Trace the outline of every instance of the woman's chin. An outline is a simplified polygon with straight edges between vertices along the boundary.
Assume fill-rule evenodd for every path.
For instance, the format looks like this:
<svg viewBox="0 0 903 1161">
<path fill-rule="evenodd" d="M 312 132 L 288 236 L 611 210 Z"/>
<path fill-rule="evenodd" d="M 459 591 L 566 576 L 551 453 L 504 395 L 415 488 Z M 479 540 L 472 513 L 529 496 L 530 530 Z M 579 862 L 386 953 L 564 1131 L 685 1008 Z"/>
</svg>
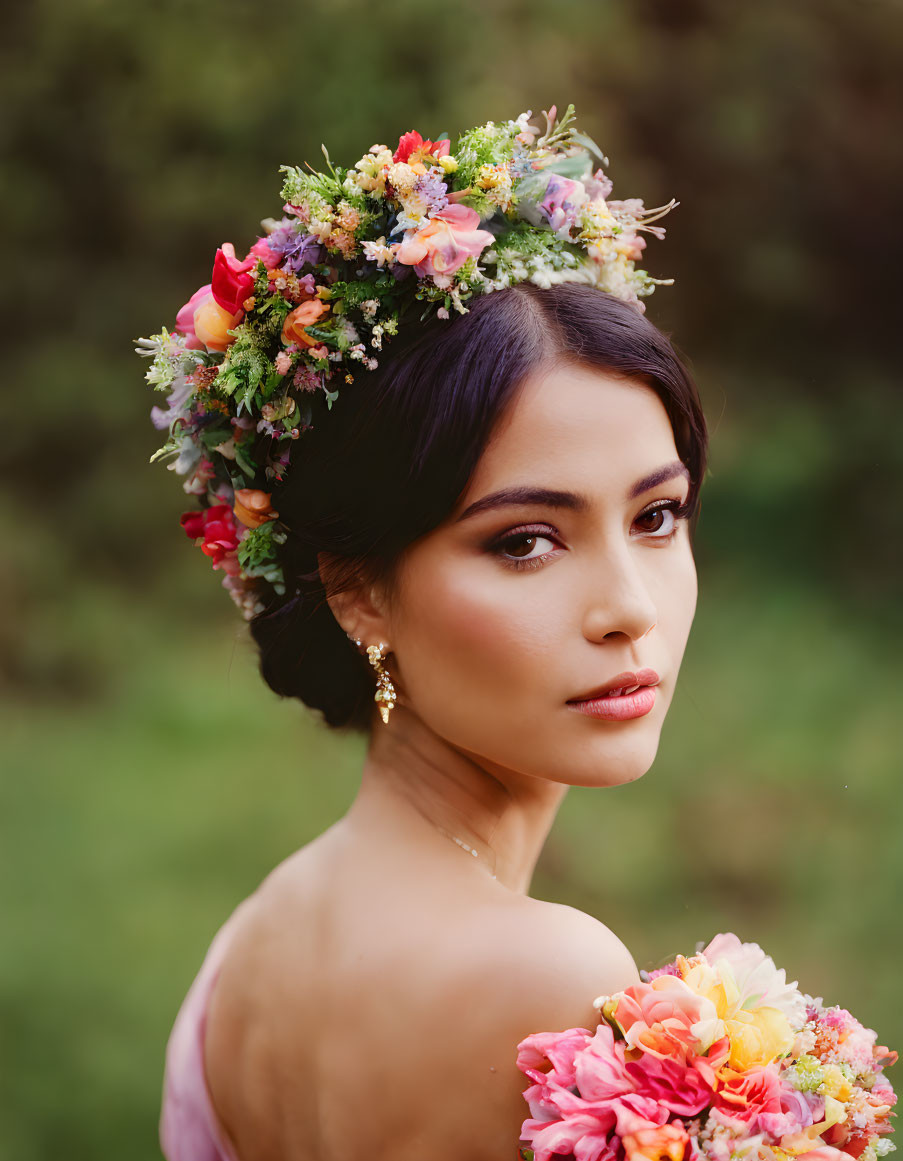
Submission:
<svg viewBox="0 0 903 1161">
<path fill-rule="evenodd" d="M 636 781 L 650 770 L 658 753 L 660 730 L 647 727 L 641 731 L 634 731 L 630 737 L 604 736 L 569 747 L 569 753 L 559 753 L 554 764 L 554 773 L 548 769 L 546 777 L 572 786 L 597 787 L 622 785 Z"/>
</svg>

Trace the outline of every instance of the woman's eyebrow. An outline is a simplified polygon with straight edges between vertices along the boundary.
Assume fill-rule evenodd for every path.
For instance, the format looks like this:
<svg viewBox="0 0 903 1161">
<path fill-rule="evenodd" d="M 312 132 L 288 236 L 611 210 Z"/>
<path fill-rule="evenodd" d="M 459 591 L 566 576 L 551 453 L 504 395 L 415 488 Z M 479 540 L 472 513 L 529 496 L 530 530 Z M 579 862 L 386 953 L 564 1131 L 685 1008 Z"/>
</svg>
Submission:
<svg viewBox="0 0 903 1161">
<path fill-rule="evenodd" d="M 628 499 L 635 498 L 644 492 L 650 489 L 681 475 L 690 481 L 690 472 L 684 463 L 678 460 L 668 464 L 652 472 L 635 483 L 628 494 Z"/>
<path fill-rule="evenodd" d="M 455 524 L 479 513 L 498 508 L 517 505 L 539 505 L 556 508 L 563 508 L 579 512 L 588 511 L 591 502 L 582 494 L 539 487 L 519 486 L 499 490 L 483 497 L 472 503 L 456 518 Z M 675 461 L 648 474 L 633 485 L 628 494 L 628 499 L 634 498 L 648 490 L 680 475 L 690 478 L 690 473 L 682 461 Z"/>
</svg>

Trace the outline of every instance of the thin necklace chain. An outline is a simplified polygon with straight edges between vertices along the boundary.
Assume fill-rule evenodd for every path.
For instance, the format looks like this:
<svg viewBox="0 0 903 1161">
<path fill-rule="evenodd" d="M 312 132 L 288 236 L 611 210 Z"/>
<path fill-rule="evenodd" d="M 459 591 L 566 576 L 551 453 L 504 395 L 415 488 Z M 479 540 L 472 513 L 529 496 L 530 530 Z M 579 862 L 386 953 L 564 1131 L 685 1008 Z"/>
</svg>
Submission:
<svg viewBox="0 0 903 1161">
<path fill-rule="evenodd" d="M 471 855 L 484 863 L 488 867 L 488 863 L 480 857 L 479 852 L 459 838 L 438 824 L 434 824 L 440 831 L 464 849 L 468 851 Z M 491 876 L 492 879 L 497 879 L 497 876 L 494 872 Z"/>
</svg>

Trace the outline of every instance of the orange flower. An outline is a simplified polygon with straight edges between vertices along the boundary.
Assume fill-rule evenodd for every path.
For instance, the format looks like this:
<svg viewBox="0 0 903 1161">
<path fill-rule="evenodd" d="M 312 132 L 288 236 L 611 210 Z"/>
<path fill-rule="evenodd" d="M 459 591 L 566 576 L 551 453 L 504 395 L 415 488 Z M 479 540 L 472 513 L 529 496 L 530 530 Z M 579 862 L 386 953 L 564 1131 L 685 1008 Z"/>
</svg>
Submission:
<svg viewBox="0 0 903 1161">
<path fill-rule="evenodd" d="M 242 311 L 232 315 L 213 300 L 212 296 L 198 307 L 194 314 L 194 330 L 196 335 L 206 346 L 210 350 L 224 351 L 233 340 L 228 331 L 237 326 L 243 316 Z"/>
<path fill-rule="evenodd" d="M 233 511 L 235 516 L 242 524 L 251 529 L 257 528 L 264 523 L 278 517 L 278 513 L 271 508 L 271 495 L 261 490 L 247 489 L 235 489 Z"/>
<path fill-rule="evenodd" d="M 625 1134 L 622 1139 L 628 1161 L 682 1161 L 689 1139 L 687 1132 L 679 1125 L 668 1123 L 660 1126 L 643 1129 L 631 1134 Z"/>
<path fill-rule="evenodd" d="M 294 342 L 303 346 L 311 347 L 317 344 L 318 340 L 308 336 L 305 328 L 316 323 L 329 309 L 328 305 L 319 299 L 311 299 L 294 308 L 287 316 L 284 322 L 282 333 L 282 340 L 287 345 Z"/>
<path fill-rule="evenodd" d="M 234 340 L 227 332 L 239 324 L 244 316 L 244 310 L 231 314 L 215 301 L 211 289 L 211 284 L 199 289 L 177 314 L 176 331 L 187 337 L 186 346 L 190 349 L 202 349 L 206 347 L 208 351 L 224 351 Z"/>
</svg>

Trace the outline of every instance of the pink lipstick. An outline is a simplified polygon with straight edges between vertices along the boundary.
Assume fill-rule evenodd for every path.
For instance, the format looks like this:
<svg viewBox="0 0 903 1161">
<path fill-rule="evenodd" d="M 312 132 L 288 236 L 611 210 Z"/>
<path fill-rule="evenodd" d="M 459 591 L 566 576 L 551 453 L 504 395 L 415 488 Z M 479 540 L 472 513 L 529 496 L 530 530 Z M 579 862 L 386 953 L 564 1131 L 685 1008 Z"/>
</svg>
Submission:
<svg viewBox="0 0 903 1161">
<path fill-rule="evenodd" d="M 659 675 L 652 669 L 644 668 L 637 672 L 629 671 L 620 674 L 603 685 L 578 698 L 570 699 L 567 704 L 582 713 L 601 719 L 617 721 L 633 719 L 649 713 L 654 706 L 656 694 L 655 687 L 660 681 Z"/>
</svg>

